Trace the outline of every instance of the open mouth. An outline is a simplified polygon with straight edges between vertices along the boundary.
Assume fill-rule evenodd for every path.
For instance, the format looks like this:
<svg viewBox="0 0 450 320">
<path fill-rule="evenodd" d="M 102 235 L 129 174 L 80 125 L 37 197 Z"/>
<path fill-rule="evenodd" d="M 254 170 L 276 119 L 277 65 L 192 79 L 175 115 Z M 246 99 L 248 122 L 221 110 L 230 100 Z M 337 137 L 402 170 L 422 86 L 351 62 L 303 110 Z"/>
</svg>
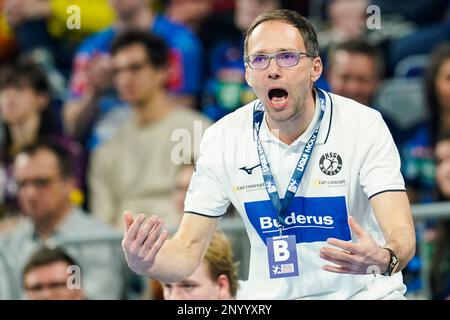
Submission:
<svg viewBox="0 0 450 320">
<path fill-rule="evenodd" d="M 273 89 L 269 90 L 268 95 L 269 99 L 271 103 L 274 107 L 281 107 L 285 105 L 288 99 L 288 93 L 286 90 L 279 88 L 275 88 L 277 89 Z"/>
</svg>

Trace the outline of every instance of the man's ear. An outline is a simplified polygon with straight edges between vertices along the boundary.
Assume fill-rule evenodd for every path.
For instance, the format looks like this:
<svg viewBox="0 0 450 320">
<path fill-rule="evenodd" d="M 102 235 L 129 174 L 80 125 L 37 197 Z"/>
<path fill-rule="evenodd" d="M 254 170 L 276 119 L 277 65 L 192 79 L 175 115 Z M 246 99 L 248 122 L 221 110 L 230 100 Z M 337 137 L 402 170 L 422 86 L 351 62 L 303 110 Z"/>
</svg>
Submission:
<svg viewBox="0 0 450 320">
<path fill-rule="evenodd" d="M 226 275 L 222 274 L 217 278 L 216 282 L 219 288 L 219 299 L 222 300 L 228 300 L 233 298 L 230 292 L 230 281 Z"/>
<path fill-rule="evenodd" d="M 158 81 L 161 81 L 162 86 L 164 87 L 168 84 L 171 74 L 173 71 L 172 67 L 165 67 L 157 69 L 156 76 L 157 77 L 159 78 Z"/>
<path fill-rule="evenodd" d="M 245 78 L 248 85 L 253 88 L 253 86 L 251 82 L 250 75 L 250 70 L 249 72 L 247 65 L 245 68 Z"/>
<path fill-rule="evenodd" d="M 312 82 L 313 82 L 317 81 L 320 77 L 323 71 L 323 65 L 320 57 L 316 57 L 312 59 L 311 70 L 311 78 Z"/>
</svg>

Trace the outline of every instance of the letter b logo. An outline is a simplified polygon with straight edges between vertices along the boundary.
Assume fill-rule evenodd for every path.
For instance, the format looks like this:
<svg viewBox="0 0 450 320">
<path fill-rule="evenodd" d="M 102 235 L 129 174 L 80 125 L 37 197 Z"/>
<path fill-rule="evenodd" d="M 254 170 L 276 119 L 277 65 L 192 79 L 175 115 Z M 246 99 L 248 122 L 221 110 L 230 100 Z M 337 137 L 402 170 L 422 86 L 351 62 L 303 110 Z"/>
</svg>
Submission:
<svg viewBox="0 0 450 320">
<path fill-rule="evenodd" d="M 274 256 L 274 260 L 277 262 L 282 262 L 288 260 L 290 257 L 290 253 L 288 249 L 288 242 L 284 240 L 274 240 L 273 243 Z"/>
</svg>

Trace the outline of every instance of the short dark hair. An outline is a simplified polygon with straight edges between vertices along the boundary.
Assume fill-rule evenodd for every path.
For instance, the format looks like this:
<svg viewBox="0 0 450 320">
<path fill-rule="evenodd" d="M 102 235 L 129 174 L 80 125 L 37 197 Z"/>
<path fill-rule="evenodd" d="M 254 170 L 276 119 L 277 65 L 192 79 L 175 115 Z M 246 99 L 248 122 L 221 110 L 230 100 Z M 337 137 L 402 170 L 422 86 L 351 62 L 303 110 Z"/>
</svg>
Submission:
<svg viewBox="0 0 450 320">
<path fill-rule="evenodd" d="M 60 247 L 51 248 L 44 246 L 34 252 L 28 261 L 24 268 L 23 273 L 23 279 L 27 273 L 36 268 L 52 264 L 60 261 L 65 262 L 69 265 L 77 265 L 76 261 L 69 255 Z"/>
<path fill-rule="evenodd" d="M 438 131 L 438 133 L 436 139 L 436 145 L 441 142 L 450 140 L 450 130 L 446 129 L 447 130 Z"/>
<path fill-rule="evenodd" d="M 0 91 L 4 90 L 4 89 L 13 87 L 16 88 L 32 88 L 37 92 L 43 94 L 51 95 L 51 87 L 46 75 L 41 68 L 37 65 L 33 63 L 27 62 L 17 62 L 17 63 L 5 66 L 0 69 Z"/>
<path fill-rule="evenodd" d="M 256 18 L 248 29 L 246 33 L 244 44 L 244 55 L 247 56 L 248 54 L 248 41 L 250 36 L 256 27 L 262 23 L 268 21 L 281 21 L 286 22 L 297 28 L 304 40 L 306 49 L 306 53 L 315 57 L 319 55 L 319 49 L 316 32 L 313 26 L 310 21 L 305 18 L 299 13 L 295 11 L 286 9 L 276 9 L 278 10 L 273 10 L 263 13 Z"/>
<path fill-rule="evenodd" d="M 59 142 L 58 142 L 53 139 L 45 139 L 32 144 L 24 148 L 20 152 L 20 154 L 25 154 L 31 157 L 41 150 L 46 150 L 52 153 L 57 159 L 59 169 L 61 177 L 66 178 L 74 177 L 73 176 L 74 173 L 72 159 L 72 155 L 68 149 Z"/>
<path fill-rule="evenodd" d="M 155 67 L 159 68 L 163 68 L 168 66 L 169 57 L 169 50 L 167 45 L 165 41 L 160 37 L 148 32 L 140 31 L 132 30 L 134 31 L 126 31 L 118 35 L 114 40 L 111 46 L 111 52 L 113 56 L 119 51 L 124 48 L 133 45 L 138 44 L 144 47 L 147 54 L 149 60 Z"/>
<path fill-rule="evenodd" d="M 328 52 L 327 63 L 329 68 L 331 67 L 334 61 L 335 56 L 338 51 L 342 51 L 364 55 L 369 57 L 373 59 L 375 64 L 376 72 L 379 77 L 381 77 L 384 75 L 385 67 L 384 57 L 382 53 L 379 48 L 363 40 L 349 40 L 338 44 L 330 48 Z"/>
</svg>

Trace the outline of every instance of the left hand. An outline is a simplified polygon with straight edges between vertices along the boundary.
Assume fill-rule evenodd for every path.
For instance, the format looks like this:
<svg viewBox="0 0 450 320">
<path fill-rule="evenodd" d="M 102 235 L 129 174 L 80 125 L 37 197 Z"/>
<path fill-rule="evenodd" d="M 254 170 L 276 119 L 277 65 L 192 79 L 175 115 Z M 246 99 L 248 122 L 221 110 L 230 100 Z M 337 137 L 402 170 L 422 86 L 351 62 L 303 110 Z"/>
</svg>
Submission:
<svg viewBox="0 0 450 320">
<path fill-rule="evenodd" d="M 335 263 L 337 265 L 324 265 L 321 269 L 331 272 L 349 274 L 370 274 L 374 272 L 379 273 L 383 273 L 388 267 L 390 256 L 388 251 L 381 248 L 367 232 L 355 221 L 353 217 L 349 217 L 349 225 L 351 229 L 359 238 L 359 242 L 354 243 L 333 238 L 328 238 L 327 243 L 341 249 L 337 249 L 324 247 L 320 250 L 320 257 L 328 261 Z"/>
</svg>

